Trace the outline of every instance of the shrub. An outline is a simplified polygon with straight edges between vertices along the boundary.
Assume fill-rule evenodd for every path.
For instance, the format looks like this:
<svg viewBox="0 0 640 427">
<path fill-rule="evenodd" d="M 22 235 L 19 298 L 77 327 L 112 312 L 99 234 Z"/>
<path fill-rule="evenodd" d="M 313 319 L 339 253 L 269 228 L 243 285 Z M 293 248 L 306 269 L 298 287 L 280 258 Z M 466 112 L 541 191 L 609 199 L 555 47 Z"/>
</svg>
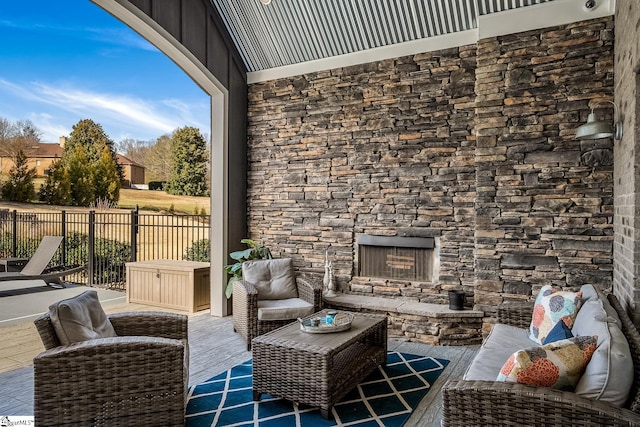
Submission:
<svg viewBox="0 0 640 427">
<path fill-rule="evenodd" d="M 191 247 L 187 248 L 184 258 L 185 260 L 206 262 L 210 262 L 210 243 L 209 239 L 200 239 L 202 240 L 195 241 Z"/>
<path fill-rule="evenodd" d="M 162 191 L 166 182 L 164 181 L 150 181 L 148 185 L 149 186 L 149 190 Z"/>
<path fill-rule="evenodd" d="M 125 263 L 131 261 L 131 245 L 113 240 L 101 238 L 95 239 L 94 260 L 95 267 L 93 279 L 95 283 L 116 284 L 124 282 L 126 269 Z M 86 265 L 88 262 L 88 235 L 75 232 L 66 237 L 67 251 L 67 263 L 71 265 Z"/>
</svg>

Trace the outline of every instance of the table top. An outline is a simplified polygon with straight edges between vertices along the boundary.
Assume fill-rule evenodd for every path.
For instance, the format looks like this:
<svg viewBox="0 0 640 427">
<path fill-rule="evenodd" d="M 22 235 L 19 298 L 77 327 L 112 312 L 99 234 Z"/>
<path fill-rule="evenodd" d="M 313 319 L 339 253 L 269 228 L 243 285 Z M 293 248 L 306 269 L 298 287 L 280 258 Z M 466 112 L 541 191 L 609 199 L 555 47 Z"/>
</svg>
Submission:
<svg viewBox="0 0 640 427">
<path fill-rule="evenodd" d="M 372 329 L 380 326 L 381 323 L 386 323 L 386 317 L 382 316 L 359 313 L 353 313 L 355 317 L 349 330 L 341 332 L 317 334 L 309 333 L 302 331 L 299 322 L 295 322 L 275 330 L 259 336 L 253 339 L 253 347 L 257 343 L 261 343 L 307 351 L 312 353 L 325 354 L 337 351 L 345 347 L 358 339 Z M 325 315 L 328 310 L 323 310 L 307 317 L 321 317 Z"/>
</svg>

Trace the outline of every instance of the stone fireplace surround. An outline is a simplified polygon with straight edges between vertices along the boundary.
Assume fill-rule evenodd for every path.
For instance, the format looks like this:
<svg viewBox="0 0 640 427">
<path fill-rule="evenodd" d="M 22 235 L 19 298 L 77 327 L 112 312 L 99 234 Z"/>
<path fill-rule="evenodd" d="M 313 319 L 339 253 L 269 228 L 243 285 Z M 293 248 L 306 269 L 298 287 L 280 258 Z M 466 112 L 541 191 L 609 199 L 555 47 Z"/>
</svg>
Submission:
<svg viewBox="0 0 640 427">
<path fill-rule="evenodd" d="M 301 270 L 322 273 L 325 249 L 329 251 L 338 285 L 346 293 L 418 302 L 445 302 L 448 289 L 465 289 L 469 304 L 485 314 L 485 329 L 493 320 L 494 307 L 507 301 L 530 299 L 544 283 L 574 288 L 588 282 L 610 291 L 612 283 L 613 181 L 612 140 L 579 142 L 574 139 L 575 128 L 586 121 L 590 99 L 613 97 L 613 18 L 604 18 L 557 27 L 480 40 L 477 44 L 249 85 L 248 235 L 271 248 L 275 256 L 290 256 Z M 438 282 L 419 286 L 391 281 L 374 285 L 357 279 L 357 238 L 360 234 L 439 238 L 440 270 Z"/>
</svg>

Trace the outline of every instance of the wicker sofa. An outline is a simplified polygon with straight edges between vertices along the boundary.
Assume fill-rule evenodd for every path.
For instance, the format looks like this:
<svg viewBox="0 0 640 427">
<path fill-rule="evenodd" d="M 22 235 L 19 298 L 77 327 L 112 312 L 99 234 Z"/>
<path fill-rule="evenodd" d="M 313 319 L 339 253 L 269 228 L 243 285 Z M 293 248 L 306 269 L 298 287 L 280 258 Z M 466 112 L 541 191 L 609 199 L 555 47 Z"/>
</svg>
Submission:
<svg viewBox="0 0 640 427">
<path fill-rule="evenodd" d="M 149 312 L 110 314 L 108 318 L 118 336 L 107 338 L 100 338 L 64 345 L 60 341 L 48 312 L 34 321 L 45 348 L 34 360 L 34 411 L 36 424 L 44 426 L 73 425 L 135 426 L 152 425 L 183 425 L 188 385 L 188 317 L 180 314 Z"/>
<path fill-rule="evenodd" d="M 490 425 L 567 426 L 640 426 L 640 335 L 627 314 L 613 294 L 606 297 L 620 319 L 620 328 L 627 340 L 633 365 L 633 382 L 628 398 L 623 406 L 619 407 L 611 403 L 579 396 L 576 393 L 507 382 L 470 380 L 466 379 L 447 382 L 443 388 L 443 425 L 450 426 Z M 526 306 L 518 305 L 512 306 L 506 305 L 500 308 L 498 314 L 498 322 L 520 328 L 528 328 L 532 318 L 533 304 Z M 614 363 L 612 369 L 617 369 Z"/>
</svg>

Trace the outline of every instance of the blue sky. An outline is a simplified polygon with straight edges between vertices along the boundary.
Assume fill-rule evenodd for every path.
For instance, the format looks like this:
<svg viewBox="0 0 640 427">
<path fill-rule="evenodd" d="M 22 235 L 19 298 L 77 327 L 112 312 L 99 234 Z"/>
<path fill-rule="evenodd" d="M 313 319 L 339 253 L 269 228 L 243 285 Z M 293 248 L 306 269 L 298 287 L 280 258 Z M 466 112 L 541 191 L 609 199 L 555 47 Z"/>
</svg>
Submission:
<svg viewBox="0 0 640 427">
<path fill-rule="evenodd" d="M 0 116 L 13 122 L 28 119 L 42 132 L 41 142 L 58 142 L 59 137 L 68 135 L 76 123 L 82 119 L 91 119 L 101 125 L 109 137 L 116 143 L 126 138 L 141 140 L 152 140 L 179 127 L 197 126 L 206 137 L 210 131 L 210 98 L 174 63 L 131 29 L 88 0 L 0 0 Z"/>
</svg>

